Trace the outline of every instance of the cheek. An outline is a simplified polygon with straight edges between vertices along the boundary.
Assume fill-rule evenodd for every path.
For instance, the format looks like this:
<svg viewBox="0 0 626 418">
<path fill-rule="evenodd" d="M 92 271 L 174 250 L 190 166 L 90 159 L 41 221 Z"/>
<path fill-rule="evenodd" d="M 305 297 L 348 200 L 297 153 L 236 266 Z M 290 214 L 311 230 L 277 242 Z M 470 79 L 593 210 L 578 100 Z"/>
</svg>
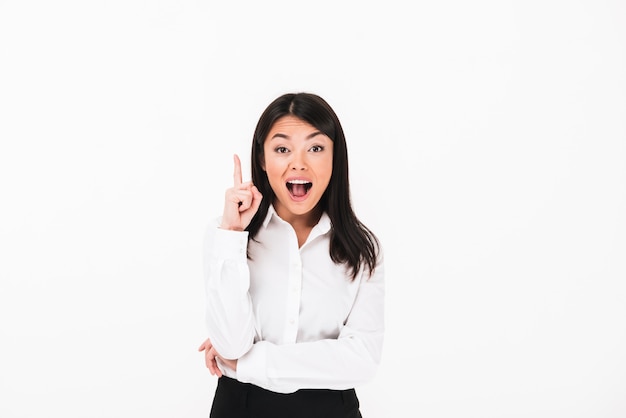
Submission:
<svg viewBox="0 0 626 418">
<path fill-rule="evenodd" d="M 333 170 L 333 164 L 332 159 L 328 161 L 327 161 L 324 167 L 324 171 L 326 174 L 327 179 L 330 180 Z"/>
<path fill-rule="evenodd" d="M 273 164 L 271 160 L 265 163 L 264 166 L 267 176 L 271 184 L 275 181 L 279 181 L 281 179 L 282 173 L 283 171 L 281 167 L 275 164 Z"/>
</svg>

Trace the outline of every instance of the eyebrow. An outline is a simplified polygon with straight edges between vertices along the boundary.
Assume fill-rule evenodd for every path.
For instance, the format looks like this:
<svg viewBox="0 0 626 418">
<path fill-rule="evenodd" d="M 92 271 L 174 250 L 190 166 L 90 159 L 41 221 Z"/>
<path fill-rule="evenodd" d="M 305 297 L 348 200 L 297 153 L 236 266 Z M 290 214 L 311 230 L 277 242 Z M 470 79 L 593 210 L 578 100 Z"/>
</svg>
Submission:
<svg viewBox="0 0 626 418">
<path fill-rule="evenodd" d="M 287 139 L 291 139 L 290 137 L 282 133 L 275 133 L 270 139 L 270 140 L 278 138 Z M 315 131 L 307 136 L 305 139 L 308 140 L 312 139 L 317 136 L 320 135 L 326 135 L 319 131 Z"/>
</svg>

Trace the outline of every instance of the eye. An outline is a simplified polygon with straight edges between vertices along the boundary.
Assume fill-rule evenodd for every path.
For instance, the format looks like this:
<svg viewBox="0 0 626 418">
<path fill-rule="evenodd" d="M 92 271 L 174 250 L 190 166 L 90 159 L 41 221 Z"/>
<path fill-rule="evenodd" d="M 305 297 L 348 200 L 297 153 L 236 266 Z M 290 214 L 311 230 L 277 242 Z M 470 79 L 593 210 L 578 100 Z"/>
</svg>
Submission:
<svg viewBox="0 0 626 418">
<path fill-rule="evenodd" d="M 324 150 L 324 147 L 319 145 L 315 145 L 311 147 L 310 150 L 311 151 L 315 153 L 320 152 Z"/>
<path fill-rule="evenodd" d="M 287 147 L 282 146 L 280 146 L 275 148 L 275 152 L 280 153 L 286 153 L 290 151 L 286 148 Z"/>
</svg>

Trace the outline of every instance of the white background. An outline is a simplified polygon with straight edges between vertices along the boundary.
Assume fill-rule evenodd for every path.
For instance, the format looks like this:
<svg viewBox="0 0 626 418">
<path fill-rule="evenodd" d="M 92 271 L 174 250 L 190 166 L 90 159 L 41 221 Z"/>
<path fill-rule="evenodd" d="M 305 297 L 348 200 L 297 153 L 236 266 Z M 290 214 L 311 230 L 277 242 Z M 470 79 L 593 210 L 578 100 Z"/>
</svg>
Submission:
<svg viewBox="0 0 626 418">
<path fill-rule="evenodd" d="M 431 418 L 504 417 L 623 418 L 626 410 L 626 3 L 594 0 L 378 2 L 356 1 L 73 1 L 0 1 L 0 417 L 207 417 L 215 384 L 196 349 L 204 338 L 201 239 L 207 221 L 221 211 L 223 192 L 232 180 L 232 153 L 239 153 L 249 176 L 249 150 L 254 126 L 264 107 L 282 92 L 309 91 L 322 95 L 337 110 L 347 135 L 354 206 L 360 218 L 382 238 L 387 259 L 387 334 L 383 361 L 377 380 L 358 389 L 364 418 L 398 416 Z"/>
</svg>

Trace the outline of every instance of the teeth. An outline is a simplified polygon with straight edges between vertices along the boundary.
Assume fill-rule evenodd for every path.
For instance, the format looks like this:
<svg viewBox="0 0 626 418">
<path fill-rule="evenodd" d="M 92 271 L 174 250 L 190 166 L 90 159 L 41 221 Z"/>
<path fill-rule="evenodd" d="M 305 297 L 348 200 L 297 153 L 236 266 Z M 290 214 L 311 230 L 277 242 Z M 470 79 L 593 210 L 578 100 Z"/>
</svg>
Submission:
<svg viewBox="0 0 626 418">
<path fill-rule="evenodd" d="M 310 183 L 310 182 L 303 180 L 292 180 L 288 181 L 288 183 L 293 184 L 306 184 Z"/>
</svg>

